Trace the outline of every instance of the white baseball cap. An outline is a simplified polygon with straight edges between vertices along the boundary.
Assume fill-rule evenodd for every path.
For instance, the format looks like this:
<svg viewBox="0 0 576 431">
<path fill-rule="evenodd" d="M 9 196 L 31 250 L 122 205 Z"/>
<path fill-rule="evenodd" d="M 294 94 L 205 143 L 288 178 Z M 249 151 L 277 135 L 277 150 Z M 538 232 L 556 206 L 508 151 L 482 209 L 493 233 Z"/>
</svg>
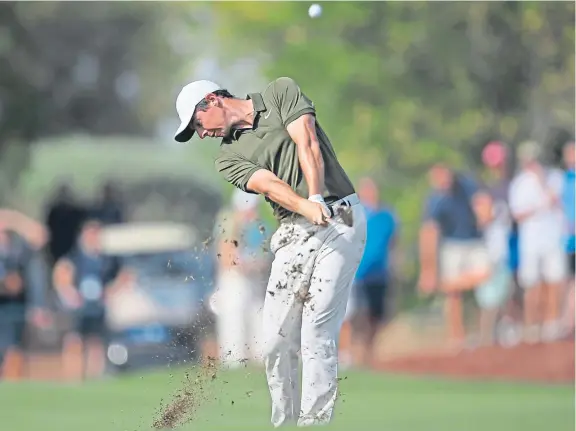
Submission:
<svg viewBox="0 0 576 431">
<path fill-rule="evenodd" d="M 219 85 L 213 82 L 206 80 L 200 80 L 188 84 L 182 88 L 176 100 L 176 109 L 182 124 L 180 126 L 175 134 L 174 139 L 179 142 L 186 142 L 190 140 L 194 134 L 194 130 L 188 127 L 194 114 L 197 104 L 203 100 L 206 95 L 222 88 Z"/>
</svg>

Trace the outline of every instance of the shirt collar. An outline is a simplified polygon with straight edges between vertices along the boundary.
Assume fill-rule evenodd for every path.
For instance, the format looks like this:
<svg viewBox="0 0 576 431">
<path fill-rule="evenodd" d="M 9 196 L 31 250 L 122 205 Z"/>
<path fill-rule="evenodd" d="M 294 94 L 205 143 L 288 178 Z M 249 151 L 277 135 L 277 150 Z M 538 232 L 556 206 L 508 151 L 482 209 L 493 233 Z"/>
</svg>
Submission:
<svg viewBox="0 0 576 431">
<path fill-rule="evenodd" d="M 250 93 L 247 95 L 247 99 L 252 100 L 255 112 L 257 113 L 266 111 L 267 109 L 262 96 L 260 93 Z"/>
</svg>

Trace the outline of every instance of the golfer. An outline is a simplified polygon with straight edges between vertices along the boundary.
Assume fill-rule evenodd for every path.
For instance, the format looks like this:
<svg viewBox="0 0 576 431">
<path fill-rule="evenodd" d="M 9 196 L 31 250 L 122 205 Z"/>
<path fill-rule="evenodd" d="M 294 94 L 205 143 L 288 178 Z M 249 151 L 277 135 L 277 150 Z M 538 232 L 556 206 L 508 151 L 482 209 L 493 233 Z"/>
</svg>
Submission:
<svg viewBox="0 0 576 431">
<path fill-rule="evenodd" d="M 263 92 L 250 94 L 244 99 L 237 98 L 211 81 L 196 81 L 185 86 L 178 95 L 176 106 L 181 122 L 174 139 L 186 143 L 196 132 L 201 139 L 207 137 L 223 139 L 215 165 L 227 181 L 245 192 L 264 195 L 281 225 L 270 240 L 274 258 L 263 310 L 263 338 L 266 373 L 272 400 L 272 422 L 275 427 L 292 423 L 302 426 L 328 423 L 332 417 L 337 394 L 337 341 L 345 313 L 351 284 L 363 253 L 366 234 L 365 216 L 353 186 L 338 161 L 329 139 L 318 123 L 314 105 L 293 79 L 282 77 L 269 84 Z M 303 362 L 301 395 L 298 376 L 299 352 Z"/>
</svg>

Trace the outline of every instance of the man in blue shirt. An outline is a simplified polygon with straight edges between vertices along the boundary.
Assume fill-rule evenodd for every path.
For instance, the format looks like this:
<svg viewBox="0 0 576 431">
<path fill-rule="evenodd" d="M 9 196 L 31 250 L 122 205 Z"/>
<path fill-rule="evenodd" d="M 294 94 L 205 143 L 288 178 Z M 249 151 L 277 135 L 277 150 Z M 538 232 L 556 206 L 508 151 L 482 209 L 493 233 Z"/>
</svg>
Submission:
<svg viewBox="0 0 576 431">
<path fill-rule="evenodd" d="M 397 230 L 397 223 L 392 211 L 381 206 L 379 199 L 377 186 L 372 179 L 365 178 L 360 181 L 358 195 L 366 213 L 367 223 L 367 238 L 363 256 L 356 274 L 350 308 L 347 314 L 353 314 L 353 324 L 347 322 L 348 328 L 344 328 L 343 337 L 351 336 L 357 345 L 355 349 L 357 356 L 354 361 L 358 365 L 362 366 L 369 365 L 372 361 L 374 340 L 386 317 L 386 296 L 390 288 L 390 280 L 389 261 Z M 346 334 L 350 329 L 353 333 Z M 344 339 L 344 345 L 349 340 Z"/>
<path fill-rule="evenodd" d="M 576 216 L 576 200 L 575 193 L 576 182 L 575 161 L 575 144 L 573 141 L 566 144 L 564 148 L 563 155 L 565 166 L 564 180 L 562 196 L 562 206 L 566 222 L 566 248 L 570 278 L 568 288 L 568 294 L 566 300 L 567 306 L 564 314 L 563 325 L 564 329 L 567 333 L 571 333 L 574 329 L 574 325 L 575 313 L 574 309 L 575 269 L 576 236 L 575 232 Z"/>
<path fill-rule="evenodd" d="M 105 370 L 105 352 L 107 332 L 106 319 L 106 298 L 119 289 L 120 284 L 116 283 L 120 270 L 119 260 L 104 255 L 101 248 L 101 223 L 95 220 L 89 220 L 84 223 L 76 246 L 64 257 L 57 262 L 53 271 L 54 287 L 64 308 L 72 313 L 74 329 L 64 337 L 62 357 L 67 378 L 73 379 L 89 377 L 99 377 Z"/>
</svg>

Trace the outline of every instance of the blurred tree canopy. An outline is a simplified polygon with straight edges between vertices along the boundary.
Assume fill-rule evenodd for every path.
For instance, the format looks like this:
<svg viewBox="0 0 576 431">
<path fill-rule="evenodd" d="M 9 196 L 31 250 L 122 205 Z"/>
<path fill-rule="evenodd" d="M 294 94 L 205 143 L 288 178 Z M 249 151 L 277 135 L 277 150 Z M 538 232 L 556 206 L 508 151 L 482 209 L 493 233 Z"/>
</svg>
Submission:
<svg viewBox="0 0 576 431">
<path fill-rule="evenodd" d="M 0 199 L 6 190 L 13 186 L 28 159 L 27 146 L 41 137 L 82 132 L 98 136 L 115 134 L 150 135 L 160 111 L 166 112 L 167 106 L 172 107 L 172 101 L 164 96 L 167 88 L 159 85 L 174 62 L 173 52 L 168 45 L 169 41 L 163 35 L 163 28 L 169 21 L 171 10 L 161 3 L 71 2 L 1 2 L 0 10 Z"/>
<path fill-rule="evenodd" d="M 513 144 L 530 136 L 549 148 L 574 132 L 574 3 L 552 2 L 323 2 L 323 16 L 312 20 L 307 13 L 308 4 L 299 2 L 214 3 L 217 31 L 221 43 L 223 60 L 240 56 L 256 56 L 263 61 L 268 77 L 292 76 L 316 103 L 319 120 L 328 132 L 344 165 L 354 177 L 370 173 L 382 184 L 383 197 L 395 206 L 404 225 L 410 225 L 405 238 L 412 243 L 420 215 L 420 206 L 427 187 L 424 172 L 431 162 L 441 160 L 460 168 L 477 166 L 480 150 L 489 139 L 500 139 Z"/>
</svg>

